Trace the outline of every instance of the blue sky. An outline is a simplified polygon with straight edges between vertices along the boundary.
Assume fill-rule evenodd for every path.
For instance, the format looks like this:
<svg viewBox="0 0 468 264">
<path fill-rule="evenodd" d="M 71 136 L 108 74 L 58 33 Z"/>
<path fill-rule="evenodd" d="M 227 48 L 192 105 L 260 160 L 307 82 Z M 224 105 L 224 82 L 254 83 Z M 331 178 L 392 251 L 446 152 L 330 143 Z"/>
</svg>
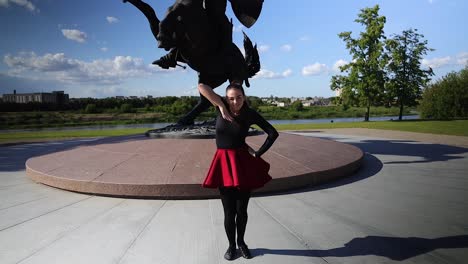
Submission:
<svg viewBox="0 0 468 264">
<path fill-rule="evenodd" d="M 19 92 L 45 92 L 55 90 L 65 90 L 72 97 L 107 97 L 119 95 L 135 96 L 199 95 L 196 89 L 197 75 L 192 69 L 163 70 L 150 63 L 166 53 L 158 48 L 144 16 L 130 4 L 124 4 L 119 0 L 0 0 L 0 94 L 11 93 L 15 89 Z M 336 36 L 341 32 L 351 30 L 355 38 L 363 28 L 354 22 L 360 9 L 380 4 L 380 15 L 386 16 L 385 36 L 401 33 L 404 29 L 415 28 L 424 36 L 435 51 L 429 53 L 422 62 L 424 66 L 431 66 L 435 72 L 434 79 L 439 79 L 448 72 L 461 70 L 468 61 L 468 36 L 465 28 L 468 23 L 468 0 L 398 0 L 374 1 L 368 0 L 344 1 L 333 0 L 327 1 L 297 0 L 284 1 L 265 0 L 260 18 L 254 26 L 248 29 L 242 27 L 228 6 L 227 16 L 233 18 L 235 43 L 242 48 L 242 29 L 259 46 L 262 71 L 251 81 L 251 87 L 247 91 L 247 95 L 288 97 L 313 96 L 335 96 L 329 87 L 331 76 L 337 73 L 336 66 L 351 59 L 343 41 Z M 174 2 L 169 0 L 146 1 L 152 5 L 160 19 L 164 18 L 165 10 Z"/>
</svg>

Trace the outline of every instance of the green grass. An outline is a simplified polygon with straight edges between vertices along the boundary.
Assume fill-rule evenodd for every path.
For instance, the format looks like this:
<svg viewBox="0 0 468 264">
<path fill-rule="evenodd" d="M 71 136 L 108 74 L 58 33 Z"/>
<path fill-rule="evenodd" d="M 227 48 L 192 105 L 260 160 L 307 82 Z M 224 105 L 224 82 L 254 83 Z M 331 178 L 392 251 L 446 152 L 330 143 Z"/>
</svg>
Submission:
<svg viewBox="0 0 468 264">
<path fill-rule="evenodd" d="M 344 128 L 363 128 L 393 130 L 426 133 L 451 135 L 468 136 L 468 120 L 436 121 L 427 121 L 411 120 L 402 122 L 392 121 L 360 122 L 338 123 L 314 124 L 292 124 L 274 125 L 279 130 L 300 130 L 321 129 Z M 135 129 L 124 129 L 96 130 L 56 131 L 22 132 L 14 132 L 0 133 L 0 143 L 12 143 L 57 140 L 75 138 L 118 136 L 137 134 L 142 134 L 150 129 L 142 128 Z"/>
<path fill-rule="evenodd" d="M 104 137 L 111 136 L 119 136 L 137 134 L 142 134 L 150 129 L 140 128 L 134 129 L 120 129 L 98 130 L 81 130 L 59 131 L 48 131 L 26 132 L 14 132 L 0 133 L 0 143 L 9 143 L 28 142 L 39 141 L 56 140 L 76 138 Z"/>
<path fill-rule="evenodd" d="M 279 130 L 297 130 L 320 129 L 345 128 L 365 128 L 374 129 L 393 130 L 413 132 L 437 134 L 449 135 L 468 136 L 468 120 L 435 121 L 412 120 L 410 121 L 386 121 L 364 122 L 347 122 L 337 123 L 315 124 L 292 124 L 276 125 L 275 127 Z"/>
</svg>

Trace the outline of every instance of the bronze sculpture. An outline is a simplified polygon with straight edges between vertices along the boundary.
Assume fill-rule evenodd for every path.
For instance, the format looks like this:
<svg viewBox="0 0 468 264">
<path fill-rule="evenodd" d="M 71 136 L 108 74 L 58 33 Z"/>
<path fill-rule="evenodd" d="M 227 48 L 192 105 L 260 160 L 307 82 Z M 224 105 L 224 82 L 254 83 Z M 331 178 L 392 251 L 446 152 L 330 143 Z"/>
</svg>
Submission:
<svg viewBox="0 0 468 264">
<path fill-rule="evenodd" d="M 249 88 L 248 79 L 256 74 L 260 69 L 260 63 L 257 49 L 244 32 L 244 41 L 245 59 L 239 49 L 232 41 L 232 21 L 229 21 L 225 14 L 227 0 L 176 0 L 174 4 L 169 7 L 165 18 L 160 22 L 152 7 L 141 0 L 122 0 L 132 4 L 140 10 L 148 20 L 153 34 L 158 43 L 158 47 L 170 52 L 152 63 L 166 69 L 179 66 L 178 62 L 185 63 L 198 73 L 199 81 L 214 89 L 226 81 L 242 83 L 244 81 Z M 263 0 L 230 0 L 234 12 L 241 23 L 248 27 L 254 24 L 260 13 Z M 200 95 L 200 100 L 194 108 L 176 123 L 180 126 L 193 125 L 196 117 L 208 108 L 211 104 L 204 96 Z"/>
</svg>

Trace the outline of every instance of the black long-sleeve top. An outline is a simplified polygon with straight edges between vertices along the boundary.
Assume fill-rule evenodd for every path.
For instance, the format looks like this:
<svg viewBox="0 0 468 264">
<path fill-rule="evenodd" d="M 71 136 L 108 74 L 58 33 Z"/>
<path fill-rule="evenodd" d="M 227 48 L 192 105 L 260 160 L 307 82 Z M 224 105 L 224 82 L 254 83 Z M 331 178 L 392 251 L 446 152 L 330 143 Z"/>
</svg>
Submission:
<svg viewBox="0 0 468 264">
<path fill-rule="evenodd" d="M 239 148 L 246 145 L 245 139 L 248 134 L 248 131 L 251 125 L 255 124 L 259 126 L 268 136 L 263 145 L 256 152 L 256 157 L 259 157 L 269 149 L 279 135 L 275 128 L 258 113 L 254 110 L 245 105 L 241 109 L 239 116 L 234 116 L 234 121 L 232 122 L 225 120 L 218 109 L 218 115 L 216 121 L 216 142 L 217 148 L 224 149 L 228 149 Z M 223 99 L 226 105 L 228 104 Z"/>
</svg>

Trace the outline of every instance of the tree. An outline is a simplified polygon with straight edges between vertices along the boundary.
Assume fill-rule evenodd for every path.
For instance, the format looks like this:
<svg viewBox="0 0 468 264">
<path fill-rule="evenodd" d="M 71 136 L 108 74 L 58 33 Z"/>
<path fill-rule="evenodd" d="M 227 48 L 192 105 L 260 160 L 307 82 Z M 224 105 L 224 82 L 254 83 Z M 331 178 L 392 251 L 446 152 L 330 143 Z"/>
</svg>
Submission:
<svg viewBox="0 0 468 264">
<path fill-rule="evenodd" d="M 132 105 L 130 103 L 125 103 L 120 106 L 120 112 L 123 113 L 133 113 L 137 111 L 132 107 Z"/>
<path fill-rule="evenodd" d="M 427 45 L 427 40 L 421 40 L 425 37 L 418 33 L 416 29 L 404 30 L 400 35 L 396 35 L 386 41 L 386 46 L 388 59 L 387 70 L 388 82 L 386 91 L 391 101 L 395 100 L 400 109 L 399 114 L 399 120 L 402 120 L 403 110 L 404 106 L 414 106 L 418 104 L 418 100 L 421 99 L 422 89 L 430 80 L 430 78 L 433 74 L 432 69 L 425 70 L 421 68 L 422 55 L 426 55 L 428 51 L 433 51 Z"/>
<path fill-rule="evenodd" d="M 302 111 L 304 108 L 302 102 L 299 100 L 294 101 L 291 105 L 291 108 L 296 111 Z"/>
<path fill-rule="evenodd" d="M 85 109 L 85 113 L 91 114 L 96 113 L 98 112 L 97 108 L 95 104 L 87 104 Z"/>
<path fill-rule="evenodd" d="M 385 16 L 378 16 L 379 6 L 377 5 L 373 7 L 361 9 L 355 22 L 365 26 L 365 31 L 360 33 L 360 37 L 356 39 L 352 38 L 350 31 L 346 32 L 341 32 L 338 36 L 345 41 L 347 49 L 352 56 L 353 60 L 349 63 L 340 67 L 341 72 L 349 73 L 346 75 L 337 75 L 332 77 L 331 82 L 331 89 L 334 90 L 340 89 L 344 104 L 355 103 L 366 107 L 365 121 L 369 121 L 370 110 L 370 106 L 379 102 L 384 90 L 385 76 L 383 69 L 386 63 L 384 55 L 384 45 L 383 40 L 385 39 L 383 27 L 386 21 Z"/>
<path fill-rule="evenodd" d="M 464 69 L 459 72 L 452 72 L 448 74 L 441 79 L 427 87 L 424 91 L 420 105 L 421 116 L 425 118 L 446 119 L 459 117 L 468 118 L 468 64 Z"/>
</svg>

